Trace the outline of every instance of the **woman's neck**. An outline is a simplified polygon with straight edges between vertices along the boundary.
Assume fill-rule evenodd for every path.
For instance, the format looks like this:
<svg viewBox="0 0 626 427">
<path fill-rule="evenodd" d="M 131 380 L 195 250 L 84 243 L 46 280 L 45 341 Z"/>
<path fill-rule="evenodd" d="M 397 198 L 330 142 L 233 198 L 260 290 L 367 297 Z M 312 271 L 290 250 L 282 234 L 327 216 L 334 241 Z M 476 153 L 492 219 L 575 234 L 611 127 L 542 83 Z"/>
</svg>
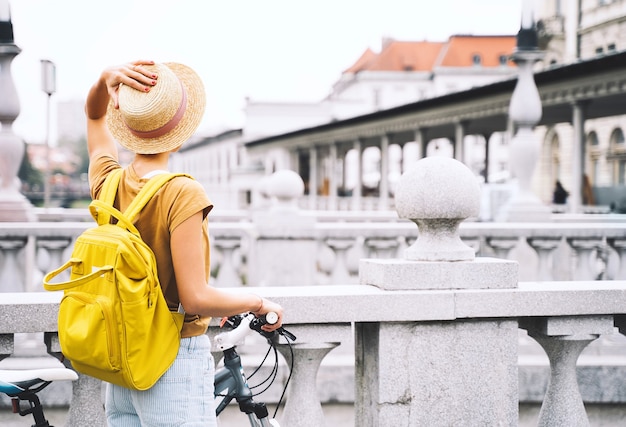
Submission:
<svg viewBox="0 0 626 427">
<path fill-rule="evenodd" d="M 142 177 L 151 172 L 157 170 L 167 170 L 169 157 L 169 153 L 160 153 L 158 154 L 136 154 L 134 159 L 132 162 L 132 166 L 136 174 L 140 177 Z"/>
</svg>

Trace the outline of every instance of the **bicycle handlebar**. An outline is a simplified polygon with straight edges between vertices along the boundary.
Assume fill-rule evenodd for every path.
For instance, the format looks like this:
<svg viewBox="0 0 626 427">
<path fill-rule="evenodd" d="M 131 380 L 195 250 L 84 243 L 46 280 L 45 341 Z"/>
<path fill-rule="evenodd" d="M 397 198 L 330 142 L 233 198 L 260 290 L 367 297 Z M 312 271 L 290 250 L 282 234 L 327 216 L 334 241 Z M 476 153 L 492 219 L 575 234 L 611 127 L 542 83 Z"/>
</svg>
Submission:
<svg viewBox="0 0 626 427">
<path fill-rule="evenodd" d="M 296 341 L 296 336 L 281 327 L 272 332 L 268 332 L 261 329 L 264 324 L 275 324 L 278 320 L 276 313 L 271 312 L 259 317 L 257 317 L 252 313 L 240 314 L 223 319 L 221 326 L 227 324 L 233 327 L 233 330 L 220 333 L 214 337 L 214 342 L 218 349 L 224 351 L 234 347 L 240 343 L 250 333 L 254 331 L 269 339 L 274 338 L 277 334 L 285 336 L 289 340 Z"/>
</svg>

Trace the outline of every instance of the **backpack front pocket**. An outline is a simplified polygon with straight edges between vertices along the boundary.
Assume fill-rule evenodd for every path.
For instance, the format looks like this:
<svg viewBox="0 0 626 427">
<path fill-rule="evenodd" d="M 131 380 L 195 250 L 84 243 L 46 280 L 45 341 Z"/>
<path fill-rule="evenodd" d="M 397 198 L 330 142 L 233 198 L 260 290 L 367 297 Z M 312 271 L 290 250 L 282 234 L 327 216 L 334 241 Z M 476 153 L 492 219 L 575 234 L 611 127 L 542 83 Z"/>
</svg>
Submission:
<svg viewBox="0 0 626 427">
<path fill-rule="evenodd" d="M 90 294 L 79 292 L 67 292 L 59 307 L 58 330 L 62 353 L 71 361 L 89 365 L 94 365 L 109 368 L 112 373 L 120 370 L 120 349 L 118 328 L 113 309 L 108 299 L 104 297 L 95 297 Z"/>
</svg>

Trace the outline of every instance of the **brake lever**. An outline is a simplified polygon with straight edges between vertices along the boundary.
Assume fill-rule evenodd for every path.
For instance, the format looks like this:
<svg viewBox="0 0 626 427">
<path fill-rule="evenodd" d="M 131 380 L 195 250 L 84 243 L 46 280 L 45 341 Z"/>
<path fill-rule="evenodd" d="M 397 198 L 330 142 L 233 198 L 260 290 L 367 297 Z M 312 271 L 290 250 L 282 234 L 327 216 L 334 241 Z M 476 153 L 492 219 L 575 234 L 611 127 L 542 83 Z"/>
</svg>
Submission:
<svg viewBox="0 0 626 427">
<path fill-rule="evenodd" d="M 277 332 L 281 335 L 285 336 L 288 339 L 292 341 L 294 341 L 297 339 L 296 336 L 282 327 L 281 327 L 277 329 Z"/>
</svg>

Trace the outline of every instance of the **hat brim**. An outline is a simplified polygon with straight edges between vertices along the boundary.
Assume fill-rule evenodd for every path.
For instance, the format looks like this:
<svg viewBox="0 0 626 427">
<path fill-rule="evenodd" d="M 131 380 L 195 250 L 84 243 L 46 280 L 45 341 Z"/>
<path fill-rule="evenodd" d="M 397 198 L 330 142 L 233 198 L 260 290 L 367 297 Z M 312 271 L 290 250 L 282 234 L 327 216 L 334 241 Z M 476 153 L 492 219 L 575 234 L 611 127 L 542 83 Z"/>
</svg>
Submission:
<svg viewBox="0 0 626 427">
<path fill-rule="evenodd" d="M 186 65 L 175 63 L 163 63 L 171 69 L 181 82 L 187 94 L 187 105 L 183 117 L 175 127 L 164 135 L 154 138 L 142 138 L 133 134 L 123 121 L 120 111 L 114 107 L 112 99 L 109 103 L 107 113 L 107 124 L 112 135 L 123 147 L 135 153 L 144 154 L 154 154 L 166 152 L 177 149 L 192 136 L 197 129 L 203 118 L 206 101 L 205 89 L 201 79 L 195 71 Z"/>
</svg>

